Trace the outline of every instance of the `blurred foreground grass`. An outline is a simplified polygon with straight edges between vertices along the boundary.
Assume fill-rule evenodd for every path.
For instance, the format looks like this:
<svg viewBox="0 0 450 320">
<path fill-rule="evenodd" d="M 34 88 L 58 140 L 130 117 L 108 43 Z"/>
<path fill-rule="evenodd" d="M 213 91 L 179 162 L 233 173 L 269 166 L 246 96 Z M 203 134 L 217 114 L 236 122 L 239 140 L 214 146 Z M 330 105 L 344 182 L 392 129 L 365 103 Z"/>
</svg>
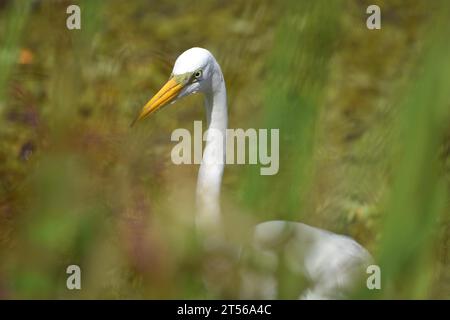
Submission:
<svg viewBox="0 0 450 320">
<path fill-rule="evenodd" d="M 212 50 L 222 67 L 227 84 L 231 127 L 280 128 L 280 173 L 272 177 L 259 176 L 259 169 L 251 166 L 227 166 L 224 179 L 223 205 L 232 238 L 242 239 L 247 225 L 274 218 L 302 221 L 355 237 L 373 253 L 382 269 L 383 291 L 374 293 L 362 292 L 355 297 L 386 298 L 450 298 L 450 132 L 449 121 L 450 51 L 446 35 L 450 20 L 449 5 L 444 1 L 375 1 L 382 7 L 382 31 L 368 31 L 365 25 L 367 1 L 287 1 L 279 3 L 255 1 L 196 1 L 195 5 L 177 1 L 76 1 L 82 8 L 82 31 L 65 29 L 67 1 L 0 1 L 0 297 L 8 298 L 213 298 L 202 285 L 203 257 L 194 238 L 193 217 L 196 166 L 174 166 L 170 160 L 170 133 L 177 127 L 192 129 L 192 121 L 204 118 L 200 97 L 191 97 L 157 115 L 131 131 L 128 124 L 145 101 L 166 79 L 176 56 L 189 47 L 202 46 Z M 77 293 L 65 289 L 65 268 L 71 263 L 82 267 L 83 289 Z M 279 274 L 286 287 L 279 297 L 296 298 L 289 290 L 289 274 Z M 232 288 L 227 296 L 238 297 Z"/>
</svg>

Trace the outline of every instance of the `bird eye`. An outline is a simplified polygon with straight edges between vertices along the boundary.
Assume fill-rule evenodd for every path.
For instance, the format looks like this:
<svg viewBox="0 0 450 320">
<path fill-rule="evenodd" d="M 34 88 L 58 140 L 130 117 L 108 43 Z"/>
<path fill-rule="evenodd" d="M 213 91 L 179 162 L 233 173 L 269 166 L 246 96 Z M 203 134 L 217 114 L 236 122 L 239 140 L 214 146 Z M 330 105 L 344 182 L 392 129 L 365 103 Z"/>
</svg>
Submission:
<svg viewBox="0 0 450 320">
<path fill-rule="evenodd" d="M 202 72 L 203 71 L 199 70 L 195 72 L 194 75 L 195 78 L 198 79 L 201 77 L 202 73 Z"/>
</svg>

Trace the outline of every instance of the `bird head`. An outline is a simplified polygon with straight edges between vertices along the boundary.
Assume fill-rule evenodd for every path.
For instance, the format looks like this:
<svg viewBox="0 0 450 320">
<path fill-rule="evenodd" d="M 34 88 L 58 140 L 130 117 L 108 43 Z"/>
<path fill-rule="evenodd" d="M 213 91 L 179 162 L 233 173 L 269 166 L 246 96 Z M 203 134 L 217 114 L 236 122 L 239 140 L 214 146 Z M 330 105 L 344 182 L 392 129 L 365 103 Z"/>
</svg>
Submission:
<svg viewBox="0 0 450 320">
<path fill-rule="evenodd" d="M 180 55 L 176 60 L 170 78 L 155 95 L 148 101 L 132 124 L 148 116 L 166 105 L 171 104 L 183 97 L 200 92 L 204 93 L 208 92 L 211 88 L 214 71 L 217 64 L 212 54 L 206 49 L 196 47 L 187 50 Z"/>
</svg>

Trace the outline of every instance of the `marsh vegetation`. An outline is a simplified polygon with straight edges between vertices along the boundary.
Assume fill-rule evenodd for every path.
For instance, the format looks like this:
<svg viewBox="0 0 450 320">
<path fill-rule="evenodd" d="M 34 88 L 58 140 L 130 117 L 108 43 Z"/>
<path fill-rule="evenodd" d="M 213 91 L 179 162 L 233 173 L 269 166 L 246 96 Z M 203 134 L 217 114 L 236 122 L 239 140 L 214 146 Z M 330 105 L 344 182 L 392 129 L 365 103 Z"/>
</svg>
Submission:
<svg viewBox="0 0 450 320">
<path fill-rule="evenodd" d="M 208 48 L 219 61 L 227 83 L 230 128 L 280 128 L 279 174 L 261 177 L 258 165 L 230 165 L 225 169 L 222 203 L 229 240 L 239 242 L 251 225 L 271 218 L 299 221 L 354 237 L 373 254 L 382 271 L 382 290 L 356 292 L 356 298 L 450 298 L 450 43 L 448 39 L 450 8 L 448 1 L 402 0 L 270 1 L 242 0 L 224 1 L 106 1 L 0 0 L 0 298 L 217 298 L 206 290 L 202 278 L 205 271 L 204 257 L 195 236 L 193 221 L 196 165 L 175 166 L 170 160 L 172 130 L 192 127 L 193 121 L 205 119 L 201 96 L 189 97 L 131 129 L 129 124 L 146 101 L 166 81 L 176 56 L 193 45 Z M 83 277 L 82 291 L 66 290 L 66 266 L 73 264 L 81 266 Z M 66 7 L 74 2 L 82 8 L 82 30 L 66 29 Z M 375 2 L 382 10 L 382 30 L 367 30 L 365 8 Z M 296 298 L 288 273 L 280 269 L 280 298 Z M 237 297 L 232 272 L 227 276 L 219 274 L 216 281 L 230 282 L 222 297 Z"/>
</svg>

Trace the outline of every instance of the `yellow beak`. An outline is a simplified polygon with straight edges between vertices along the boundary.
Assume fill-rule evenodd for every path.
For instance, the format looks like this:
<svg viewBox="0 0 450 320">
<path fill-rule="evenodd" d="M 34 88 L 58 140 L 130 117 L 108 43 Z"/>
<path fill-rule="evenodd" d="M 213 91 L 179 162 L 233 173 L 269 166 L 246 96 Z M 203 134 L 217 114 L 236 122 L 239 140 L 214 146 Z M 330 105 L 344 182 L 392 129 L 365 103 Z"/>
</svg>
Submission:
<svg viewBox="0 0 450 320">
<path fill-rule="evenodd" d="M 140 113 L 136 119 L 132 122 L 131 127 L 138 121 L 148 116 L 152 113 L 171 102 L 178 94 L 184 86 L 183 84 L 179 82 L 174 78 L 172 76 L 168 81 L 147 103 L 142 109 Z"/>
</svg>

